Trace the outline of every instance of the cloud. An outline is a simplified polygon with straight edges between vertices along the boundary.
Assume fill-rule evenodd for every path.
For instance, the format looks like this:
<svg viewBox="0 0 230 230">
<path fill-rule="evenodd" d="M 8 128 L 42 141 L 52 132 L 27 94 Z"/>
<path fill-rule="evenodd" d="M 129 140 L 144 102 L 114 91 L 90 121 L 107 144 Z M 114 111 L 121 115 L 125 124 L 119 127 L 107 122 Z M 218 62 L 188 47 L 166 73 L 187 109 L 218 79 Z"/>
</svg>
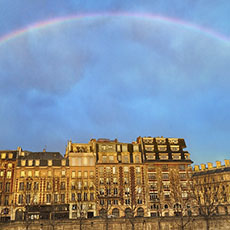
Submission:
<svg viewBox="0 0 230 230">
<path fill-rule="evenodd" d="M 1 108 L 0 119 L 6 134 L 1 136 L 1 140 L 10 145 L 9 137 L 16 143 L 22 143 L 29 147 L 42 146 L 50 142 L 55 149 L 62 142 L 64 147 L 67 138 L 86 141 L 93 137 L 116 137 L 129 141 L 139 135 L 172 136 L 187 137 L 192 140 L 196 140 L 200 137 L 204 138 L 208 131 L 215 127 L 216 138 L 223 139 L 221 120 L 224 119 L 225 124 L 229 123 L 228 87 L 229 83 L 228 72 L 230 56 L 229 44 L 197 31 L 159 21 L 149 20 L 139 20 L 131 18 L 108 18 L 96 20 L 77 20 L 38 30 L 33 30 L 16 39 L 12 40 L 0 47 L 0 80 Z M 23 135 L 18 136 L 17 132 L 11 130 L 23 131 Z M 27 144 L 28 138 L 31 143 Z"/>
</svg>

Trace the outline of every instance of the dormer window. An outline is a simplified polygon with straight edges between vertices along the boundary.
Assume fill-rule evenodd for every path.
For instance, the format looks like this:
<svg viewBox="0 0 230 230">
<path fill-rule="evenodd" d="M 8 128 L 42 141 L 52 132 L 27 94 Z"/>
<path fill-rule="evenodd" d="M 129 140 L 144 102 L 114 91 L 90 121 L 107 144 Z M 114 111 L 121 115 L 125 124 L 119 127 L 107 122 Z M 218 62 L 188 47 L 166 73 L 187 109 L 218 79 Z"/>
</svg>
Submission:
<svg viewBox="0 0 230 230">
<path fill-rule="evenodd" d="M 166 151 L 167 150 L 167 146 L 165 145 L 159 145 L 158 148 L 159 151 Z"/>
<path fill-rule="evenodd" d="M 156 158 L 156 157 L 155 153 L 146 153 L 146 156 L 147 160 L 155 160 Z"/>
<path fill-rule="evenodd" d="M 168 153 L 160 153 L 159 156 L 160 160 L 168 160 Z"/>
<path fill-rule="evenodd" d="M 170 147 L 172 151 L 179 151 L 179 146 L 175 145 L 171 145 Z"/>
</svg>

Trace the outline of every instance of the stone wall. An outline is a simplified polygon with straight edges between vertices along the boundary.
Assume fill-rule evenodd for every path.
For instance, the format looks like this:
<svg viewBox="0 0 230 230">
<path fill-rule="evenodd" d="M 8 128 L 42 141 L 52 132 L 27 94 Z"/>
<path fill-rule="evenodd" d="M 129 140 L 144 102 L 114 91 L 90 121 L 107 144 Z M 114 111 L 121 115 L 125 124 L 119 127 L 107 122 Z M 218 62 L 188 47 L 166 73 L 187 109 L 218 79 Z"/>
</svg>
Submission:
<svg viewBox="0 0 230 230">
<path fill-rule="evenodd" d="M 47 221 L 35 221 L 31 223 L 21 222 L 12 222 L 1 224 L 0 227 L 1 230 L 80 230 L 79 220 L 67 220 L 65 221 L 57 221 L 53 222 Z M 135 226 L 135 230 L 158 230 L 158 218 L 134 218 Z M 210 230 L 230 230 L 230 215 L 226 216 L 217 216 L 210 219 Z M 82 230 L 106 230 L 106 219 L 98 219 L 89 219 L 83 220 Z M 129 219 L 120 218 L 118 219 L 108 219 L 108 230 L 128 230 L 132 228 L 131 224 Z M 181 219 L 173 217 L 162 218 L 160 222 L 161 224 L 161 230 L 180 230 L 179 224 Z M 206 230 L 206 223 L 202 217 L 197 217 L 187 225 L 184 229 L 187 230 Z"/>
</svg>

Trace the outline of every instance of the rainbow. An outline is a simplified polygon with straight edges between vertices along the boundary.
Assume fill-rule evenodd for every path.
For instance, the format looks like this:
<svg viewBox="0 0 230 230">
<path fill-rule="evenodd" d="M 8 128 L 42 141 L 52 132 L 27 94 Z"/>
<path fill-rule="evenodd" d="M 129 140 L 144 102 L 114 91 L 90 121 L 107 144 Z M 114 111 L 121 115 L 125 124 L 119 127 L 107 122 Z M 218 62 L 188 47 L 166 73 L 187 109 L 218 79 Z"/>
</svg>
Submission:
<svg viewBox="0 0 230 230">
<path fill-rule="evenodd" d="M 95 13 L 75 15 L 68 16 L 64 17 L 60 17 L 37 23 L 30 25 L 18 30 L 12 32 L 0 37 L 0 46 L 6 43 L 11 40 L 15 39 L 20 36 L 21 36 L 29 31 L 41 29 L 50 26 L 55 26 L 62 23 L 76 20 L 81 19 L 94 19 L 106 17 L 128 17 L 142 19 L 152 20 L 156 20 L 169 24 L 182 26 L 184 28 L 189 30 L 193 30 L 199 32 L 215 39 L 229 43 L 230 39 L 222 34 L 216 32 L 208 28 L 203 27 L 184 21 L 178 19 L 165 17 L 160 15 L 149 14 L 143 13 L 144 14 L 138 13 L 115 13 L 111 12 L 113 13 Z"/>
</svg>

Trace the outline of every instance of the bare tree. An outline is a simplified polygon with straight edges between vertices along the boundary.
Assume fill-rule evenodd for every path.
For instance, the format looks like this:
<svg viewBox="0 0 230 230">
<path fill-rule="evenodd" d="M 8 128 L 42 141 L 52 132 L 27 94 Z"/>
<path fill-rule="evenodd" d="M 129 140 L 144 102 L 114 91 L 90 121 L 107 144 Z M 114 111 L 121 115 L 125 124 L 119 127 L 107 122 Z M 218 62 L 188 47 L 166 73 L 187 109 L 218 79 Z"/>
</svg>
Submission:
<svg viewBox="0 0 230 230">
<path fill-rule="evenodd" d="M 222 189 L 223 182 L 216 182 L 214 176 L 204 172 L 205 173 L 195 173 L 192 178 L 192 189 L 194 201 L 194 206 L 195 204 L 198 213 L 197 214 L 203 217 L 206 223 L 206 229 L 209 230 L 210 228 L 210 220 L 212 216 L 218 214 L 218 208 L 222 203 L 223 202 Z"/>
<path fill-rule="evenodd" d="M 176 169 L 172 169 L 169 174 L 170 182 L 170 194 L 171 196 L 170 200 L 171 204 L 171 208 L 173 208 L 174 214 L 174 215 L 178 217 L 178 219 L 175 219 L 176 224 L 178 225 L 181 230 L 184 230 L 186 226 L 194 220 L 194 218 L 192 215 L 191 209 L 191 205 L 193 201 L 193 197 L 191 188 L 190 183 L 191 179 L 189 173 L 181 173 Z"/>
</svg>

